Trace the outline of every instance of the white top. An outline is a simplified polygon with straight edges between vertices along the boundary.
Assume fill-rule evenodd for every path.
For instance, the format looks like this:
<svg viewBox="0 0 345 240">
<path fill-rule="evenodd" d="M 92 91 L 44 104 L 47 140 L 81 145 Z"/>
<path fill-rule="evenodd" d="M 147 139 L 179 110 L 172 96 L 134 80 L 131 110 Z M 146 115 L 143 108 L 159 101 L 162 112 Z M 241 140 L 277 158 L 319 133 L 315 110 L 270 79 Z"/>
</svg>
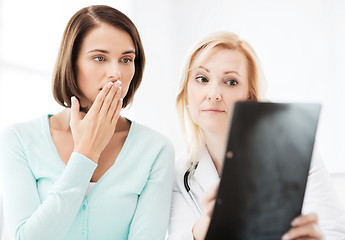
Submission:
<svg viewBox="0 0 345 240">
<path fill-rule="evenodd" d="M 302 211 L 303 214 L 315 212 L 318 216 L 321 229 L 327 240 L 345 240 L 345 216 L 344 209 L 338 198 L 333 186 L 332 181 L 319 155 L 315 151 L 313 156 L 309 173 L 305 196 Z M 192 240 L 193 238 L 191 230 L 200 216 L 198 209 L 185 189 L 183 179 L 186 169 L 186 155 L 184 155 L 176 161 L 176 178 L 174 186 L 169 231 L 169 240 Z M 189 184 L 198 204 L 202 196 L 205 191 L 219 180 L 218 174 L 211 158 L 205 146 L 200 155 L 200 160 L 197 168 L 194 174 L 190 179 Z"/>
<path fill-rule="evenodd" d="M 85 193 L 85 197 L 89 195 L 90 191 L 93 189 L 96 184 L 96 182 L 90 182 Z"/>
</svg>

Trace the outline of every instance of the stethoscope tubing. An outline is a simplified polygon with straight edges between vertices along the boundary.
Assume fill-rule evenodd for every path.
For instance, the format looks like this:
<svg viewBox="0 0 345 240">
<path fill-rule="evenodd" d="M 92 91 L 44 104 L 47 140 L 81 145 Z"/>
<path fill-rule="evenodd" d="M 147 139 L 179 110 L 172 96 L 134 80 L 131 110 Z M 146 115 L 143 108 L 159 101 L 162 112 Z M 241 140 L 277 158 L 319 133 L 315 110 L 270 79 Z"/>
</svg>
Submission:
<svg viewBox="0 0 345 240">
<path fill-rule="evenodd" d="M 189 176 L 191 172 L 191 170 L 189 169 L 185 172 L 184 177 L 184 185 L 187 192 L 191 198 L 198 210 L 201 215 L 203 215 L 203 212 L 196 199 L 194 195 L 191 190 L 189 183 Z"/>
</svg>

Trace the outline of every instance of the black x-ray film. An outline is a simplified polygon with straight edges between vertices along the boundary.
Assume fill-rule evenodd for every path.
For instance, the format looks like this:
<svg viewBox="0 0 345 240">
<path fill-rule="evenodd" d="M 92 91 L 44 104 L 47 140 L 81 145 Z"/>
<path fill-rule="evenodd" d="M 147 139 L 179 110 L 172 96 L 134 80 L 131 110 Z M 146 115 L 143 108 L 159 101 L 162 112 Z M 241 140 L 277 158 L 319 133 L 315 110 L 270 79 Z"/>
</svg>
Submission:
<svg viewBox="0 0 345 240">
<path fill-rule="evenodd" d="M 290 229 L 292 220 L 301 213 L 304 196 L 313 149 L 320 111 L 320 104 L 282 103 L 237 102 L 234 107 L 223 170 L 215 207 L 206 240 L 220 239 L 243 240 L 277 240 Z"/>
</svg>

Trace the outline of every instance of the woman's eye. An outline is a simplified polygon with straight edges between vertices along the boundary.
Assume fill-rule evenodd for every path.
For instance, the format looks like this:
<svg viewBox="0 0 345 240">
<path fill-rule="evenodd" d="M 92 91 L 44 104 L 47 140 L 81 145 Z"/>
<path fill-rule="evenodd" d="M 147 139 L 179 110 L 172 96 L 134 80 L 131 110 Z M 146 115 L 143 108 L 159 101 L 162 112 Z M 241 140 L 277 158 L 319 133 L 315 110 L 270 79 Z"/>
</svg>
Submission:
<svg viewBox="0 0 345 240">
<path fill-rule="evenodd" d="M 98 56 L 100 57 L 94 57 L 93 59 L 99 62 L 101 62 L 105 60 L 104 57 Z"/>
<path fill-rule="evenodd" d="M 204 83 L 208 82 L 207 78 L 206 78 L 202 76 L 198 76 L 200 77 L 196 77 L 196 81 L 200 83 Z"/>
<path fill-rule="evenodd" d="M 127 63 L 132 62 L 132 59 L 130 58 L 125 58 L 121 60 L 123 63 Z"/>
<path fill-rule="evenodd" d="M 238 81 L 234 80 L 229 80 L 225 83 L 232 86 L 234 86 L 238 84 Z"/>
</svg>

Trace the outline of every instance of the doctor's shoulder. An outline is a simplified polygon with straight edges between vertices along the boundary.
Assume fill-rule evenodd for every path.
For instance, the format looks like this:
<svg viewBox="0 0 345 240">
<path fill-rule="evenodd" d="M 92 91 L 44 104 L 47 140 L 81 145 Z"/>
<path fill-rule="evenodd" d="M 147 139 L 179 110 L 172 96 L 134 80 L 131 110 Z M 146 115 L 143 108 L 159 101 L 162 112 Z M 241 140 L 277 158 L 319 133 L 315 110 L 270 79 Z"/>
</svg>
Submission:
<svg viewBox="0 0 345 240">
<path fill-rule="evenodd" d="M 175 163 L 175 170 L 176 176 L 179 175 L 184 174 L 188 168 L 188 152 L 185 150 L 181 152 L 176 154 Z"/>
<path fill-rule="evenodd" d="M 179 192 L 182 190 L 184 190 L 183 177 L 185 173 L 188 168 L 187 163 L 188 158 L 188 154 L 187 151 L 183 151 L 179 153 L 178 153 L 175 159 L 175 176 L 174 191 Z"/>
</svg>

